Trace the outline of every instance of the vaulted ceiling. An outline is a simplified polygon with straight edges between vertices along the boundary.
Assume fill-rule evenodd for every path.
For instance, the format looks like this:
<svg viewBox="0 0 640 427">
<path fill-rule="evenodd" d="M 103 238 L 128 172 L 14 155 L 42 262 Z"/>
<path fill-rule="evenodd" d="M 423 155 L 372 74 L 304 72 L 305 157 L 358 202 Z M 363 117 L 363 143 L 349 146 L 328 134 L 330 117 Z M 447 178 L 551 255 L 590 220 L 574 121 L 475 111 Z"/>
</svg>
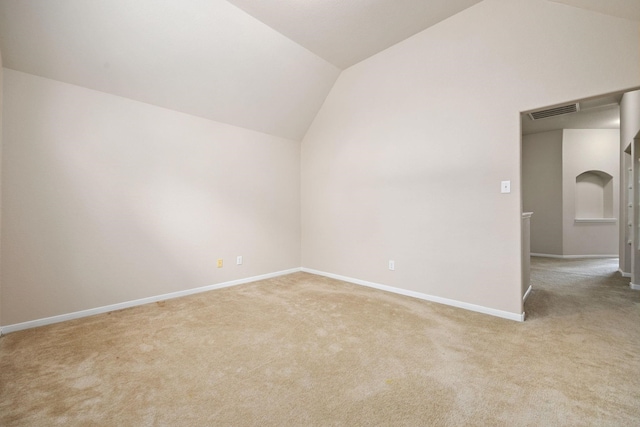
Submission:
<svg viewBox="0 0 640 427">
<path fill-rule="evenodd" d="M 96 0 L 0 0 L 0 47 L 5 67 L 121 96 L 202 117 L 270 134 L 297 140 L 302 137 L 340 72 L 338 68 L 267 26 L 224 0 Z"/>
<path fill-rule="evenodd" d="M 292 0 L 267 1 L 261 0 L 228 0 L 230 2 L 306 48 L 340 68 L 344 69 L 401 41 L 477 3 L 482 0 L 438 0 L 434 1 L 414 0 L 315 0 L 308 1 Z"/>
<path fill-rule="evenodd" d="M 0 48 L 5 67 L 65 82 L 245 128 L 295 140 L 301 139 L 342 70 L 477 3 L 482 0 L 217 0 L 0 0 Z M 569 5 L 640 21 L 640 0 L 556 0 Z"/>
<path fill-rule="evenodd" d="M 596 12 L 631 20 L 640 21 L 640 1 L 636 0 L 549 0 L 553 2 L 562 3 L 571 6 L 577 7 Z"/>
</svg>

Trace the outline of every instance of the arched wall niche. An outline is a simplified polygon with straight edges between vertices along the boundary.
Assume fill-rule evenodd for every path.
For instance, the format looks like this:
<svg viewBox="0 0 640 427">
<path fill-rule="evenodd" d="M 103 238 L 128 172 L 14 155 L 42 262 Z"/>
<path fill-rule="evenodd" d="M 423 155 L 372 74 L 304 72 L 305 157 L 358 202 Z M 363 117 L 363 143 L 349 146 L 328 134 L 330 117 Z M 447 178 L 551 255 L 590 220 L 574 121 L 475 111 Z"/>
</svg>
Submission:
<svg viewBox="0 0 640 427">
<path fill-rule="evenodd" d="M 575 219 L 593 219 L 614 218 L 613 176 L 603 171 L 597 170 L 588 170 L 576 176 L 575 199 Z"/>
</svg>

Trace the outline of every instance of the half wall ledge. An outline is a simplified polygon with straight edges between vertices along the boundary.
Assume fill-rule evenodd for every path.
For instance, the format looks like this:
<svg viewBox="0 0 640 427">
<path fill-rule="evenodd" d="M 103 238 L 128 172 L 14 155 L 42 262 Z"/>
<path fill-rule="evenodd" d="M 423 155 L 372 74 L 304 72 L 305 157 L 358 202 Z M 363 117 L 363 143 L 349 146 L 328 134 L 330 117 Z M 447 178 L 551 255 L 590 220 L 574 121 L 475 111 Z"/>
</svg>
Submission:
<svg viewBox="0 0 640 427">
<path fill-rule="evenodd" d="M 617 218 L 575 218 L 574 221 L 576 223 L 615 223 L 617 222 Z"/>
</svg>

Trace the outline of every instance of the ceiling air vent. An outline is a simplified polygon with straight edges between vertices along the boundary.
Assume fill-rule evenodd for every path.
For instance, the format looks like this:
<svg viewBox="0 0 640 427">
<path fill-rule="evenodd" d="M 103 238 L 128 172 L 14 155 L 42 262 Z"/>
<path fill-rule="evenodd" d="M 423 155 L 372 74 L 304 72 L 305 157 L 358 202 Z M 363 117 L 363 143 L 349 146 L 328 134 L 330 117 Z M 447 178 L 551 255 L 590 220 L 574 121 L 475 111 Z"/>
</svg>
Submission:
<svg viewBox="0 0 640 427">
<path fill-rule="evenodd" d="M 532 112 L 527 115 L 533 120 L 537 120 L 557 116 L 566 114 L 573 113 L 580 111 L 579 104 L 577 103 L 569 104 L 553 108 Z"/>
</svg>

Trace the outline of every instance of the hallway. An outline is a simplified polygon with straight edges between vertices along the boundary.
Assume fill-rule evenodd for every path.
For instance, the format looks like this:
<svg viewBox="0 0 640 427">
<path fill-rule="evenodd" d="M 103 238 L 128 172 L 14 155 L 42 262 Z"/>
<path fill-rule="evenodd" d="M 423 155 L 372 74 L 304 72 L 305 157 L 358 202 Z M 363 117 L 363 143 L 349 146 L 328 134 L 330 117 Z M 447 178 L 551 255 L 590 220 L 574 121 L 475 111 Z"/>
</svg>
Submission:
<svg viewBox="0 0 640 427">
<path fill-rule="evenodd" d="M 640 306 L 640 292 L 629 289 L 629 278 L 622 277 L 618 271 L 618 258 L 588 259 L 559 259 L 539 257 L 531 257 L 531 275 L 532 291 L 525 304 L 526 318 L 530 320 L 548 317 L 561 317 L 575 315 L 580 317 L 589 316 L 597 312 L 612 310 L 637 310 Z"/>
</svg>

